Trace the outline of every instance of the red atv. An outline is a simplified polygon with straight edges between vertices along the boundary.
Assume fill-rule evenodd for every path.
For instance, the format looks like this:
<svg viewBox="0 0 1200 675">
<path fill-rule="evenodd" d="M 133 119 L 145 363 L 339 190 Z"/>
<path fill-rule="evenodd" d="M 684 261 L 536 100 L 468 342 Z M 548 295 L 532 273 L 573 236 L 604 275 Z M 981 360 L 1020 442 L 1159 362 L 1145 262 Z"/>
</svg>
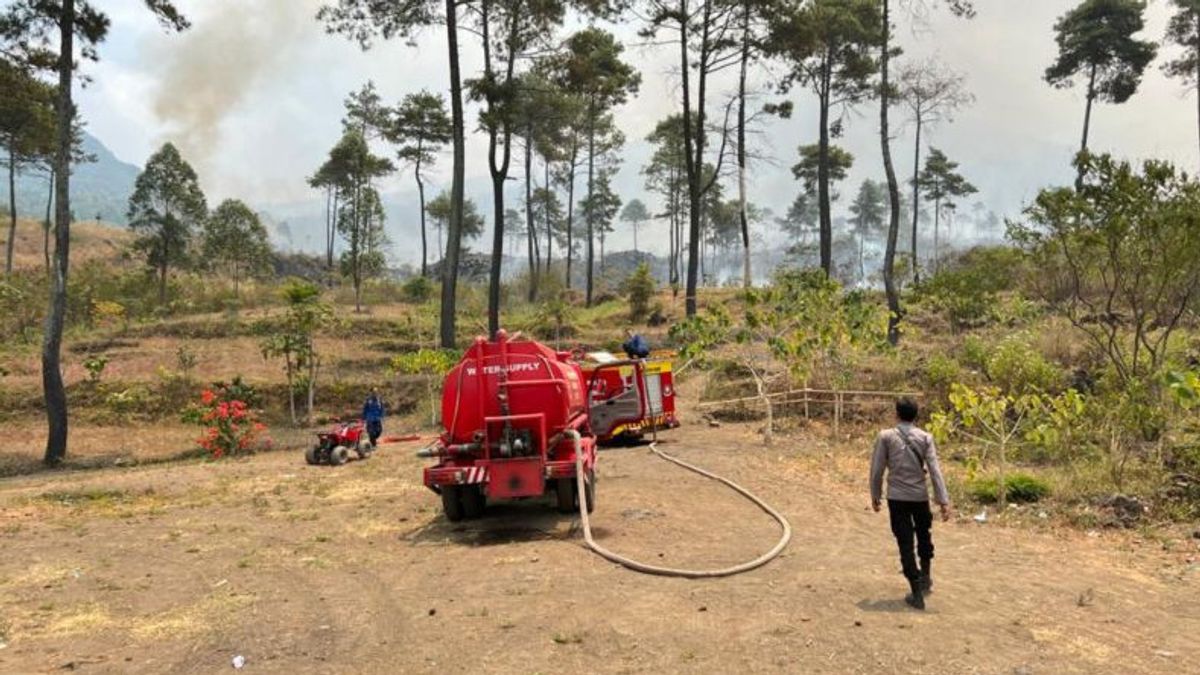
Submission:
<svg viewBox="0 0 1200 675">
<path fill-rule="evenodd" d="M 375 451 L 367 436 L 364 424 L 360 419 L 346 422 L 336 422 L 329 432 L 317 432 L 318 442 L 305 451 L 306 462 L 311 465 L 324 464 L 339 466 L 347 462 L 351 449 L 355 452 L 359 459 L 367 459 Z"/>
</svg>

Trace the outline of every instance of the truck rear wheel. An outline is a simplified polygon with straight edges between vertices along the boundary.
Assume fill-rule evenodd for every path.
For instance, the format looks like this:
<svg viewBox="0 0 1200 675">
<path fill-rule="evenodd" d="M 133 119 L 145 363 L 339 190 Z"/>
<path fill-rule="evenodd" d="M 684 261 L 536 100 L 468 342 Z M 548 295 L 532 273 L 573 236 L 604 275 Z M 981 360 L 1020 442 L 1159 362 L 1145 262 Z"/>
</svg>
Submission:
<svg viewBox="0 0 1200 675">
<path fill-rule="evenodd" d="M 556 480 L 556 500 L 557 508 L 560 513 L 567 514 L 573 513 L 577 510 L 575 478 L 561 478 Z"/>
<path fill-rule="evenodd" d="M 441 489 L 441 495 L 444 513 L 448 521 L 453 522 L 457 522 L 463 519 L 464 513 L 463 502 L 461 498 L 460 489 L 456 486 L 443 486 Z"/>
<path fill-rule="evenodd" d="M 482 486 L 469 486 L 461 490 L 461 499 L 463 514 L 466 519 L 476 519 L 482 516 L 485 508 L 485 496 L 482 490 Z"/>
</svg>

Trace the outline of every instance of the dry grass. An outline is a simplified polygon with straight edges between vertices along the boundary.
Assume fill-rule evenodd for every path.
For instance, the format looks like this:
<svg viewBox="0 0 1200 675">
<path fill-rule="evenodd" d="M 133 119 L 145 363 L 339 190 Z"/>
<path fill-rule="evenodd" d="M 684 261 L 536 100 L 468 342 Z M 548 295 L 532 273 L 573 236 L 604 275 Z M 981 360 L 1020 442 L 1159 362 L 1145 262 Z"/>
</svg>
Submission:
<svg viewBox="0 0 1200 675">
<path fill-rule="evenodd" d="M 109 260 L 116 261 L 132 242 L 134 238 L 131 232 L 113 226 L 92 221 L 81 221 L 72 224 L 71 233 L 72 244 L 71 253 L 72 264 L 80 264 L 93 260 Z M 18 219 L 15 241 L 14 262 L 15 269 L 42 269 L 44 265 L 42 224 L 38 220 Z M 7 222 L 1 233 L 7 240 Z"/>
<path fill-rule="evenodd" d="M 159 614 L 133 619 L 128 624 L 128 630 L 135 639 L 145 641 L 152 641 L 168 637 L 173 639 L 192 638 L 216 630 L 242 609 L 255 603 L 255 596 L 227 591 L 217 591 L 189 605 L 173 608 Z"/>
</svg>

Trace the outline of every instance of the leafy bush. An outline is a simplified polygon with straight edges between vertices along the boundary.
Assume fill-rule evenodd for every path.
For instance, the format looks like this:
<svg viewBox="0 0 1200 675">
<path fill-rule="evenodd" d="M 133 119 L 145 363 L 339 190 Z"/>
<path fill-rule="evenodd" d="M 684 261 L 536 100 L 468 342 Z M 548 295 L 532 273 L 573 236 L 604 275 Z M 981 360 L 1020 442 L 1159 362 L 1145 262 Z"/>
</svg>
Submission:
<svg viewBox="0 0 1200 675">
<path fill-rule="evenodd" d="M 1027 335 L 1017 335 L 1004 340 L 992 350 L 986 361 L 986 372 L 989 378 L 1006 393 L 1021 394 L 1044 392 L 1056 392 L 1062 389 L 1066 379 L 1065 373 L 1029 345 Z"/>
<path fill-rule="evenodd" d="M 426 393 L 430 404 L 431 424 L 437 424 L 437 406 L 438 398 L 435 383 L 439 380 L 458 363 L 459 355 L 456 351 L 441 349 L 421 349 L 414 352 L 399 355 L 393 358 L 390 366 L 392 371 L 398 373 L 423 376 L 426 387 Z"/>
<path fill-rule="evenodd" d="M 432 281 L 427 277 L 418 275 L 411 278 L 401 286 L 401 296 L 404 301 L 413 304 L 422 304 L 428 301 L 432 297 L 434 289 Z"/>
<path fill-rule="evenodd" d="M 104 399 L 104 405 L 108 413 L 118 421 L 127 422 L 138 416 L 144 416 L 150 414 L 157 409 L 157 399 L 150 389 L 141 385 L 135 385 L 124 389 L 108 393 Z"/>
<path fill-rule="evenodd" d="M 925 365 L 925 379 L 931 389 L 943 396 L 948 392 L 951 385 L 963 381 L 963 368 L 954 358 L 936 352 L 928 360 Z"/>
<path fill-rule="evenodd" d="M 108 357 L 103 355 L 96 355 L 88 358 L 82 364 L 88 374 L 88 382 L 94 384 L 98 383 L 109 361 Z"/>
<path fill-rule="evenodd" d="M 959 329 L 981 326 L 996 317 L 999 293 L 1013 288 L 1024 265 L 1022 254 L 1019 250 L 1006 247 L 980 247 L 967 252 L 952 261 L 941 271 L 919 288 L 919 297 L 946 315 L 954 328 Z"/>
<path fill-rule="evenodd" d="M 204 390 L 201 394 L 201 403 L 194 419 L 204 428 L 204 433 L 196 442 L 216 460 L 224 457 L 250 453 L 262 445 L 269 445 L 270 441 L 265 436 L 267 426 L 259 421 L 255 412 L 243 401 L 235 399 L 225 400 L 213 390 Z"/>
<path fill-rule="evenodd" d="M 628 296 L 630 307 L 630 320 L 638 324 L 645 320 L 649 313 L 651 300 L 656 289 L 656 284 L 650 272 L 649 266 L 644 262 L 639 264 L 635 272 L 626 279 L 624 285 L 624 291 Z"/>
<path fill-rule="evenodd" d="M 1050 494 L 1051 490 L 1049 485 L 1044 481 L 1030 474 L 1014 473 L 1005 477 L 1006 496 L 1009 501 L 1019 503 L 1034 503 L 1039 501 Z M 967 491 L 977 501 L 983 503 L 996 503 L 999 499 L 999 480 L 994 477 L 976 479 L 967 484 Z"/>
<path fill-rule="evenodd" d="M 261 408 L 263 404 L 263 398 L 256 388 L 244 382 L 239 374 L 229 382 L 214 382 L 211 388 L 214 393 L 223 400 L 242 400 L 251 408 Z"/>
<path fill-rule="evenodd" d="M 538 304 L 527 330 L 541 338 L 556 341 L 576 336 L 579 331 L 576 324 L 577 318 L 577 311 L 569 300 L 569 295 L 565 292 L 561 292 Z"/>
<path fill-rule="evenodd" d="M 962 346 L 962 361 L 968 367 L 981 372 L 986 371 L 987 364 L 989 357 L 989 349 L 986 343 L 980 337 L 973 335 L 969 335 L 964 340 Z"/>
</svg>

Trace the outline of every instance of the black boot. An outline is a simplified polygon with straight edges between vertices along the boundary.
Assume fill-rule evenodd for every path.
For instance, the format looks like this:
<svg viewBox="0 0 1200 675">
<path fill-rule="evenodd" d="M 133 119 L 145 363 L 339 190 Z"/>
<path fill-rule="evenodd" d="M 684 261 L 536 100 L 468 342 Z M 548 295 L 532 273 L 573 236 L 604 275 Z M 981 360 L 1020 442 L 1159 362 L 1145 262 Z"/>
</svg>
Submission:
<svg viewBox="0 0 1200 675">
<path fill-rule="evenodd" d="M 909 580 L 911 593 L 905 597 L 905 602 L 910 606 L 918 610 L 925 610 L 925 605 L 921 585 L 921 580 L 918 578 Z"/>
<path fill-rule="evenodd" d="M 931 593 L 932 589 L 931 559 L 922 559 L 920 568 L 921 572 L 920 579 L 921 587 L 923 594 L 927 595 Z"/>
</svg>

